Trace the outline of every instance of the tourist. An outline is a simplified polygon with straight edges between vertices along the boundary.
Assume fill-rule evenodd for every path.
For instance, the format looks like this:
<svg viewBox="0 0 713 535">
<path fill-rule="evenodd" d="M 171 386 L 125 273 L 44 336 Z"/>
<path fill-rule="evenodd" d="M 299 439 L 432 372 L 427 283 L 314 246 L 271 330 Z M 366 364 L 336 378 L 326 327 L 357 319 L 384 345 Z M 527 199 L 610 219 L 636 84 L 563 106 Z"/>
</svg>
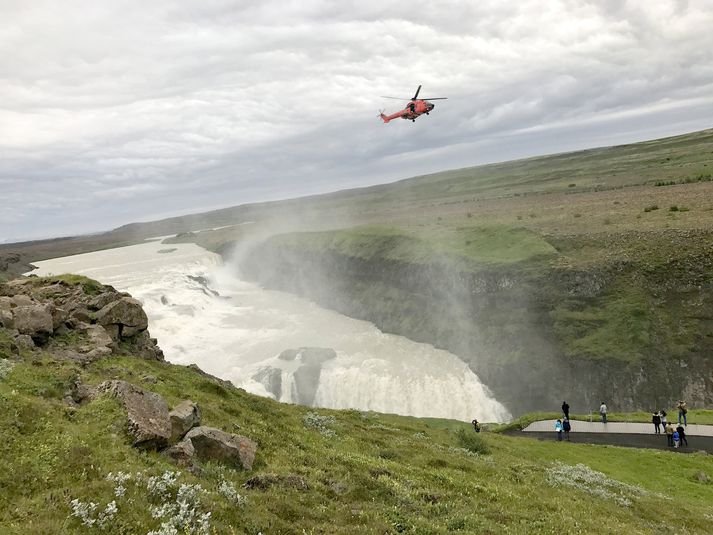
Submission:
<svg viewBox="0 0 713 535">
<path fill-rule="evenodd" d="M 473 419 L 472 422 L 472 424 L 476 433 L 478 433 L 481 431 L 481 427 L 477 419 Z"/>
<path fill-rule="evenodd" d="M 562 407 L 562 412 L 565 419 L 569 419 L 569 408 L 570 408 L 566 401 L 563 401 Z"/>
<path fill-rule="evenodd" d="M 667 437 L 667 443 L 670 448 L 674 445 L 673 440 L 674 429 L 670 423 L 667 423 L 665 429 Z"/>
<path fill-rule="evenodd" d="M 652 423 L 654 424 L 655 430 L 655 434 L 660 434 L 660 430 L 661 420 L 660 414 L 658 412 L 654 412 L 652 415 Z"/>
<path fill-rule="evenodd" d="M 674 430 L 672 437 L 674 448 L 679 448 L 680 442 L 680 436 L 678 432 Z"/>
<path fill-rule="evenodd" d="M 661 418 L 661 422 L 662 428 L 664 428 L 665 429 L 667 425 L 667 415 L 666 411 L 662 409 L 662 410 L 659 411 Z"/>
<path fill-rule="evenodd" d="M 557 439 L 558 441 L 562 441 L 563 431 L 563 425 L 561 420 L 557 419 L 555 423 L 555 430 L 557 433 Z"/>
<path fill-rule="evenodd" d="M 607 406 L 603 400 L 600 406 L 599 411 L 601 419 L 601 422 L 605 424 L 607 423 Z"/>
<path fill-rule="evenodd" d="M 678 410 L 678 422 L 680 425 L 683 418 L 683 423 L 685 427 L 687 424 L 687 416 L 686 418 L 687 413 L 687 409 L 686 402 L 680 399 L 677 406 Z"/>
<path fill-rule="evenodd" d="M 676 429 L 679 435 L 680 440 L 684 445 L 688 446 L 687 440 L 684 427 L 680 424 L 679 424 Z"/>
<path fill-rule="evenodd" d="M 564 418 L 563 422 L 562 423 L 564 434 L 565 439 L 568 441 L 570 440 L 569 435 L 571 429 L 571 425 L 569 419 L 570 418 Z"/>
</svg>

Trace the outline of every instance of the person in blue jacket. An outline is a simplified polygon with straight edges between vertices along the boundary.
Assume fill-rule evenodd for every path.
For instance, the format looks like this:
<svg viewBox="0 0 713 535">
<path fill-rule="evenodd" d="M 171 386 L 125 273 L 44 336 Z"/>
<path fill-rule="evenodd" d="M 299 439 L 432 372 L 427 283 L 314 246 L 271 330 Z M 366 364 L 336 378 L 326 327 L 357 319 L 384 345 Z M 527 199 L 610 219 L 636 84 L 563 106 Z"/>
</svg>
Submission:
<svg viewBox="0 0 713 535">
<path fill-rule="evenodd" d="M 559 418 L 555 423 L 555 430 L 557 433 L 557 439 L 558 441 L 562 441 L 563 430 L 564 430 L 562 422 Z"/>
<path fill-rule="evenodd" d="M 680 435 L 678 431 L 674 431 L 672 438 L 673 438 L 674 448 L 678 448 L 680 445 Z"/>
<path fill-rule="evenodd" d="M 571 425 L 569 420 L 568 418 L 564 418 L 562 424 L 564 435 L 565 440 L 569 441 L 570 440 L 569 435 L 571 429 Z"/>
</svg>

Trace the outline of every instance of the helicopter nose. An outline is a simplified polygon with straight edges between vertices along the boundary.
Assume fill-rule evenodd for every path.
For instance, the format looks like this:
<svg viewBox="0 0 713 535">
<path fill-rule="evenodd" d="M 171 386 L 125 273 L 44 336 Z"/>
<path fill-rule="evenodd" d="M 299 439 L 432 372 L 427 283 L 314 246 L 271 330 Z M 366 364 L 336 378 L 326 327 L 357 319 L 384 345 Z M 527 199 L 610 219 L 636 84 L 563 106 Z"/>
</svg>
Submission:
<svg viewBox="0 0 713 535">
<path fill-rule="evenodd" d="M 429 111 L 433 109 L 434 109 L 435 105 L 431 103 L 430 102 L 428 107 Z"/>
</svg>

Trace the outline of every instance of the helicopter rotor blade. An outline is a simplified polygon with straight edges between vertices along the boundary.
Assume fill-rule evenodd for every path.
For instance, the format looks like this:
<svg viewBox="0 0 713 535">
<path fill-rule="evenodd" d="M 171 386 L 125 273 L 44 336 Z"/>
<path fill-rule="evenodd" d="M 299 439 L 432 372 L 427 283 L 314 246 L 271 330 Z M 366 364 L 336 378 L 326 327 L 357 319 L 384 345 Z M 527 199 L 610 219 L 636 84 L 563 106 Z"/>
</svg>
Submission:
<svg viewBox="0 0 713 535">
<path fill-rule="evenodd" d="M 416 100 L 420 91 L 421 87 L 421 85 L 419 85 L 417 90 L 414 96 L 411 100 Z"/>
<path fill-rule="evenodd" d="M 398 100 L 408 101 L 412 99 L 408 99 L 396 97 L 385 96 L 381 96 L 381 98 L 384 98 Z"/>
<path fill-rule="evenodd" d="M 446 97 L 441 97 L 427 98 L 425 97 L 420 100 L 423 100 L 429 101 L 432 100 L 444 100 L 448 98 Z"/>
</svg>

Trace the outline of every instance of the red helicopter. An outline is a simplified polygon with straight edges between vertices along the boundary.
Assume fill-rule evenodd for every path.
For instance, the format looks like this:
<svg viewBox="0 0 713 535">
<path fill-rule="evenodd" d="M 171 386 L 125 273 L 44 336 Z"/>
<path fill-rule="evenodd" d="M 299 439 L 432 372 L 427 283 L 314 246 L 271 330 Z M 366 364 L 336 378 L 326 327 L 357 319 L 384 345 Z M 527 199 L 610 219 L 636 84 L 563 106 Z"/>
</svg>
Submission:
<svg viewBox="0 0 713 535">
<path fill-rule="evenodd" d="M 446 97 L 428 98 L 417 99 L 421 88 L 420 84 L 414 96 L 410 101 L 406 108 L 388 116 L 384 115 L 383 110 L 378 116 L 386 123 L 396 118 L 401 118 L 415 122 L 416 118 L 423 114 L 428 115 L 430 111 L 432 111 L 435 106 L 429 100 L 443 100 L 448 98 Z M 410 100 L 400 98 L 383 96 L 382 98 L 387 98 L 399 100 Z"/>
</svg>

